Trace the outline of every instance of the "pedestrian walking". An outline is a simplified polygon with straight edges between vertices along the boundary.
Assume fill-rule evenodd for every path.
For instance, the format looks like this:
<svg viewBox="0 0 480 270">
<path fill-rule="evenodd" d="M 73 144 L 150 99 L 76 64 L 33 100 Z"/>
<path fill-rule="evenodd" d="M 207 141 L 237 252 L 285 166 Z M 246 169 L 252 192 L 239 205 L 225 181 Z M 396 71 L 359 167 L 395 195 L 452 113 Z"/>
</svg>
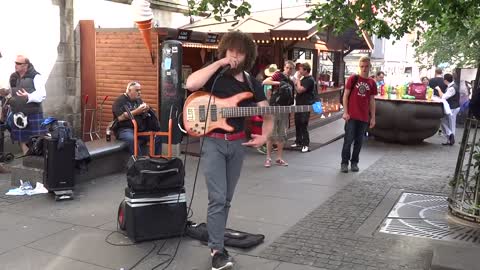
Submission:
<svg viewBox="0 0 480 270">
<path fill-rule="evenodd" d="M 377 95 L 377 86 L 374 79 L 368 77 L 371 66 L 371 62 L 370 58 L 365 56 L 359 59 L 359 74 L 350 76 L 347 81 L 345 88 L 343 99 L 344 112 L 342 117 L 345 121 L 345 133 L 343 146 L 341 154 L 341 172 L 347 173 L 349 162 L 350 162 L 352 172 L 358 172 L 359 155 L 361 150 L 364 135 L 368 127 L 373 128 L 375 125 L 375 95 Z M 353 153 L 351 150 L 353 142 Z"/>
</svg>

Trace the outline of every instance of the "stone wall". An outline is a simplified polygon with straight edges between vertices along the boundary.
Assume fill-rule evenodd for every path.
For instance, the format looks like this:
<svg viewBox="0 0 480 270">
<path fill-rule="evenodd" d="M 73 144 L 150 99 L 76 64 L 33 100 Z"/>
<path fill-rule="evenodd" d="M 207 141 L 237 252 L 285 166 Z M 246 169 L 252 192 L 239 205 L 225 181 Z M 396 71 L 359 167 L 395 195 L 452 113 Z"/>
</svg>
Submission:
<svg viewBox="0 0 480 270">
<path fill-rule="evenodd" d="M 58 119 L 67 120 L 73 127 L 77 136 L 81 125 L 80 120 L 81 113 L 80 102 L 80 88 L 79 71 L 78 48 L 75 42 L 75 38 L 76 32 L 73 25 L 73 0 L 57 0 L 52 3 L 59 6 L 59 14 L 60 40 L 57 47 L 57 58 L 51 72 L 46 84 L 47 94 L 47 99 L 43 102 L 44 116 L 52 116 Z"/>
</svg>

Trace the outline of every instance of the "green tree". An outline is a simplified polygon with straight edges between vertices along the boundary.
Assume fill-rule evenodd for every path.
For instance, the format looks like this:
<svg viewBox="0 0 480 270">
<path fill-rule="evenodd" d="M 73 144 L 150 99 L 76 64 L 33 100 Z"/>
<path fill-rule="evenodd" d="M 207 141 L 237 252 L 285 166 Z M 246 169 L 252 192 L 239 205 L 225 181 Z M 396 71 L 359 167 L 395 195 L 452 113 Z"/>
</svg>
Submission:
<svg viewBox="0 0 480 270">
<path fill-rule="evenodd" d="M 189 0 L 187 1 L 191 16 L 192 15 L 205 15 L 209 17 L 213 15 L 217 21 L 221 21 L 224 15 L 232 15 L 233 12 L 235 20 L 239 17 L 243 17 L 250 14 L 250 10 L 251 6 L 249 2 L 244 0 L 240 1 L 236 0 Z"/>
<path fill-rule="evenodd" d="M 437 29 L 430 29 L 420 37 L 420 43 L 416 49 L 416 58 L 418 62 L 427 66 L 438 65 L 441 63 L 450 63 L 458 67 L 475 67 L 476 59 L 480 59 L 480 50 L 477 46 L 473 46 L 474 43 L 470 43 L 471 38 L 467 36 L 457 35 L 450 40 L 446 39 L 444 33 Z"/>
<path fill-rule="evenodd" d="M 428 57 L 433 65 L 442 62 L 473 65 L 478 67 L 476 84 L 478 84 L 480 73 L 480 1 L 474 0 L 327 0 L 316 4 L 310 7 L 310 15 L 307 21 L 312 22 L 317 22 L 320 30 L 341 33 L 358 24 L 359 34 L 364 31 L 370 35 L 374 34 L 380 38 L 392 38 L 399 39 L 408 34 L 416 34 L 416 40 L 414 45 L 419 45 L 419 56 Z M 249 15 L 250 4 L 246 1 L 232 0 L 189 0 L 188 3 L 193 15 L 203 12 L 209 15 L 213 15 L 217 20 L 221 20 L 224 15 L 233 14 L 235 18 Z"/>
</svg>

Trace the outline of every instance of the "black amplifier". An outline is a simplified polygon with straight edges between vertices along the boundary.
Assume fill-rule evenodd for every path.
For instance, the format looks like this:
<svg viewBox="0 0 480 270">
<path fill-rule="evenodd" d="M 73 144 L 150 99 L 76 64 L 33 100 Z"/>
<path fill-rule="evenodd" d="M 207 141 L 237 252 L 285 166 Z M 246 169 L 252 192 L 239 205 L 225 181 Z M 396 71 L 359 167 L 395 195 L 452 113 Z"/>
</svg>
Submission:
<svg viewBox="0 0 480 270">
<path fill-rule="evenodd" d="M 46 189 L 50 191 L 65 190 L 72 190 L 74 187 L 75 155 L 75 140 L 65 139 L 61 148 L 58 147 L 58 139 L 54 139 L 46 137 L 44 141 L 44 165 L 43 182 Z"/>
<path fill-rule="evenodd" d="M 154 193 L 137 193 L 133 192 L 127 187 L 125 190 L 125 224 L 128 237 L 135 242 L 174 237 L 183 234 L 186 225 L 187 215 L 185 188 L 172 189 Z"/>
</svg>

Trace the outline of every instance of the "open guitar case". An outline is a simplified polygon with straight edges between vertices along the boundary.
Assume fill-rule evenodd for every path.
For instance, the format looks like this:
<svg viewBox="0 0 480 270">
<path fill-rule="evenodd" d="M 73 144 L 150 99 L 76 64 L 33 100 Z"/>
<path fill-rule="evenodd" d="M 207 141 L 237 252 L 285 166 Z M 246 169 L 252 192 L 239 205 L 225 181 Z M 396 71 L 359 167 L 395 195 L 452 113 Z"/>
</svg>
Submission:
<svg viewBox="0 0 480 270">
<path fill-rule="evenodd" d="M 226 228 L 224 236 L 224 245 L 231 247 L 246 249 L 254 247 L 260 244 L 265 240 L 265 236 L 261 234 L 253 234 L 245 232 L 230 229 Z M 202 223 L 198 224 L 188 221 L 186 229 L 185 234 L 194 239 L 199 240 L 202 244 L 207 245 L 208 239 L 208 233 L 206 223 Z"/>
</svg>

